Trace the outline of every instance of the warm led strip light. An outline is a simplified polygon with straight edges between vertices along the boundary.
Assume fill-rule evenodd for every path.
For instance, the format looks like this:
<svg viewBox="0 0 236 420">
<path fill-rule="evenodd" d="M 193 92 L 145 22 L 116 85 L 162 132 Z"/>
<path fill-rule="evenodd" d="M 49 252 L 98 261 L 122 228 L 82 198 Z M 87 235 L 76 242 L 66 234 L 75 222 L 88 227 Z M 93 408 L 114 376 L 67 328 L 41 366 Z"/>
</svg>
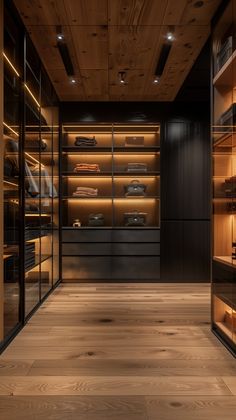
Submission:
<svg viewBox="0 0 236 420">
<path fill-rule="evenodd" d="M 27 91 L 33 99 L 39 108 L 40 108 L 40 105 L 36 98 L 33 94 L 29 88 L 26 83 L 24 83 L 24 87 L 25 87 Z"/>
<path fill-rule="evenodd" d="M 20 75 L 16 69 L 7 56 L 3 51 L 3 55 L 5 59 L 12 69 L 17 76 L 20 77 Z"/>
<path fill-rule="evenodd" d="M 8 125 L 4 122 L 3 121 L 3 125 L 17 136 L 19 136 L 19 134 Z"/>
<path fill-rule="evenodd" d="M 27 156 L 38 164 L 42 166 L 43 167 L 45 166 L 36 159 L 28 153 L 26 152 L 25 151 L 25 155 L 27 155 Z"/>
<path fill-rule="evenodd" d="M 14 183 L 4 180 L 3 182 L 8 184 L 14 186 L 18 187 L 18 184 Z"/>
</svg>

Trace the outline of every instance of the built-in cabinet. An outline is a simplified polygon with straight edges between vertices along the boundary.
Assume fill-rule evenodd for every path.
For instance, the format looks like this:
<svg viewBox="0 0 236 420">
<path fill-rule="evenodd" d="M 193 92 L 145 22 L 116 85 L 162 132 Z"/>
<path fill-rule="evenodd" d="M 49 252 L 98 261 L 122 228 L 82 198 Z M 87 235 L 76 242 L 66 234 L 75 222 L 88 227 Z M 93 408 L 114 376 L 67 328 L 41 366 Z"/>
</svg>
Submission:
<svg viewBox="0 0 236 420">
<path fill-rule="evenodd" d="M 160 126 L 151 124 L 82 124 L 78 125 L 68 124 L 62 126 L 62 162 L 61 166 L 62 186 L 62 280 L 93 280 L 97 279 L 120 280 L 158 279 L 160 268 Z"/>
<path fill-rule="evenodd" d="M 213 30 L 213 66 L 212 131 L 213 159 L 213 218 L 212 222 L 213 230 L 213 258 L 212 281 L 212 328 L 235 353 L 236 349 L 236 292 L 235 288 L 236 282 L 236 133 L 235 129 L 236 103 L 235 91 L 236 87 L 236 54 L 235 31 L 236 7 L 235 1 L 230 1 L 218 20 Z"/>
<path fill-rule="evenodd" d="M 5 8 L 4 25 L 4 116 L 3 120 L 4 176 L 3 186 L 4 200 L 4 295 L 0 302 L 4 307 L 4 331 L 1 341 L 1 345 L 9 339 L 14 332 L 22 326 L 27 318 L 59 280 L 59 125 L 57 99 L 50 81 L 28 36 L 12 12 Z"/>
</svg>

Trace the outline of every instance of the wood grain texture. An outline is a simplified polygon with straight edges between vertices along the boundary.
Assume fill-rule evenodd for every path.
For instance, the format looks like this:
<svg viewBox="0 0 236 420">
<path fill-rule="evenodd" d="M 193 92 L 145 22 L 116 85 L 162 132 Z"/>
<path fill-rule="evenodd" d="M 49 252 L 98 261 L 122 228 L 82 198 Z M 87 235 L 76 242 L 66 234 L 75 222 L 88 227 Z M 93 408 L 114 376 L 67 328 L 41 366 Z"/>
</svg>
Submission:
<svg viewBox="0 0 236 420">
<path fill-rule="evenodd" d="M 209 35 L 211 19 L 220 4 L 220 0 L 205 0 L 199 8 L 194 0 L 129 0 L 57 0 L 49 1 L 45 0 L 14 0 L 15 4 L 43 62 L 47 70 L 58 95 L 61 100 L 86 101 L 173 101 L 186 77 L 199 54 Z M 75 70 L 75 75 L 79 81 L 79 87 L 73 90 L 70 84 L 56 45 L 56 26 L 61 24 Z M 162 46 L 171 27 L 174 31 L 175 39 L 159 85 L 154 85 L 153 81 L 158 60 Z M 127 84 L 122 86 L 118 83 L 118 71 L 125 71 L 127 75 Z M 57 70 L 61 70 L 60 75 L 56 76 Z"/>
<path fill-rule="evenodd" d="M 206 419 L 233 420 L 236 406 L 236 363 L 233 357 L 210 331 L 210 292 L 208 284 L 127 284 L 65 284 L 59 286 L 0 357 L 0 419 L 65 419 L 104 420 L 108 419 L 149 420 L 158 420 Z"/>
</svg>

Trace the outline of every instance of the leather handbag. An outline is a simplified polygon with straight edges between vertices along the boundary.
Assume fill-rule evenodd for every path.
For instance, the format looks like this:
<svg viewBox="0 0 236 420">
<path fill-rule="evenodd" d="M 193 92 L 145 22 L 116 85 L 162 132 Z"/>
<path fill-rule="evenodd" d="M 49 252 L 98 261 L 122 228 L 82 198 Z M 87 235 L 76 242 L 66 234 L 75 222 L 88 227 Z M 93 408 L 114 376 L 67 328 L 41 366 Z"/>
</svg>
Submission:
<svg viewBox="0 0 236 420">
<path fill-rule="evenodd" d="M 104 226 L 104 215 L 101 213 L 93 214 L 93 213 L 89 215 L 88 220 L 88 226 L 94 226 L 92 227 L 100 226 Z"/>
<path fill-rule="evenodd" d="M 145 226 L 146 224 L 146 219 L 147 213 L 141 212 L 137 210 L 132 210 L 134 211 L 124 213 L 124 225 L 127 226 Z"/>
<path fill-rule="evenodd" d="M 146 185 L 139 182 L 141 181 L 138 180 L 132 180 L 130 184 L 124 186 L 125 196 L 141 196 L 141 197 L 146 195 Z"/>
<path fill-rule="evenodd" d="M 131 147 L 135 147 L 144 146 L 144 136 L 126 136 L 125 139 L 125 146 Z"/>
</svg>

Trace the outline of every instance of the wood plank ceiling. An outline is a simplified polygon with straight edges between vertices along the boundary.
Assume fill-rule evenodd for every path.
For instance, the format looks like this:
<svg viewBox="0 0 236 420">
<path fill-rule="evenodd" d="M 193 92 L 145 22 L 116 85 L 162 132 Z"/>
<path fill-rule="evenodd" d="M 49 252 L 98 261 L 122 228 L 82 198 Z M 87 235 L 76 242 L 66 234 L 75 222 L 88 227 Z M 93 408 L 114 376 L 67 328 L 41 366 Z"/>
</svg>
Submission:
<svg viewBox="0 0 236 420">
<path fill-rule="evenodd" d="M 173 101 L 208 37 L 210 32 L 210 21 L 221 1 L 216 0 L 107 0 L 16 0 L 14 2 L 28 30 L 34 44 L 46 68 L 59 97 L 63 101 Z M 74 67 L 77 83 L 73 85 L 67 75 L 57 46 L 56 25 L 61 25 Z M 175 38 L 159 84 L 153 83 L 156 68 L 162 45 L 166 40 L 166 35 L 169 30 L 173 30 Z M 118 75 L 119 71 L 125 71 L 126 84 L 120 85 Z"/>
</svg>

